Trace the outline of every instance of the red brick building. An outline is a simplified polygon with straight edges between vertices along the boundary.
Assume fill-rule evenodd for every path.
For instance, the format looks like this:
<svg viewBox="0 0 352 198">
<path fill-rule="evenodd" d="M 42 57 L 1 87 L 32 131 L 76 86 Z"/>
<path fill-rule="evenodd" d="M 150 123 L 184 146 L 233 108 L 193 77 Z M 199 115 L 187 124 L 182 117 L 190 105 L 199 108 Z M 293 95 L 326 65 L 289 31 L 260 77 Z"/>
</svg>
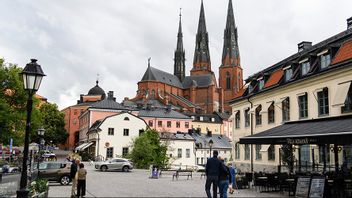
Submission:
<svg viewBox="0 0 352 198">
<path fill-rule="evenodd" d="M 66 144 L 64 145 L 65 149 L 72 149 L 76 147 L 79 141 L 79 132 L 80 128 L 79 117 L 83 111 L 84 112 L 93 103 L 104 99 L 106 95 L 104 90 L 98 85 L 98 81 L 96 81 L 96 85 L 92 88 L 89 91 L 87 95 L 81 94 L 79 100 L 77 100 L 77 104 L 72 106 L 66 107 L 65 109 L 61 110 L 65 115 L 65 128 L 69 135 L 66 141 Z"/>
<path fill-rule="evenodd" d="M 203 2 L 201 4 L 200 15 L 199 20 L 194 54 L 193 67 L 190 72 L 190 76 L 185 76 L 185 51 L 183 47 L 183 40 L 181 18 L 180 14 L 179 28 L 177 39 L 177 44 L 174 56 L 174 74 L 165 72 L 150 66 L 150 61 L 148 61 L 148 67 L 142 78 L 138 83 L 138 87 L 137 96 L 130 101 L 143 103 L 149 100 L 158 100 L 166 105 L 171 104 L 177 107 L 182 111 L 201 113 L 221 112 L 226 111 L 230 112 L 230 108 L 227 102 L 233 98 L 243 85 L 242 80 L 242 69 L 240 63 L 240 58 L 237 37 L 237 28 L 235 24 L 233 9 L 231 0 L 229 0 L 226 25 L 224 33 L 224 40 L 222 60 L 219 69 L 219 84 L 218 84 L 214 73 L 211 68 L 211 62 L 208 42 L 208 33 L 206 29 L 206 25 Z"/>
</svg>

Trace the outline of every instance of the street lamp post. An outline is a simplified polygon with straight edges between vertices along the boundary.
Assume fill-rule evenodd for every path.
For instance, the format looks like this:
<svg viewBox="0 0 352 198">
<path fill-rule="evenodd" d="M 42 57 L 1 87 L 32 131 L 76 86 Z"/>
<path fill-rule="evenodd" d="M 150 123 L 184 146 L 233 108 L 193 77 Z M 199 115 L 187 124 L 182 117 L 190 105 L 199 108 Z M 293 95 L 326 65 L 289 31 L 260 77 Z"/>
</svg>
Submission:
<svg viewBox="0 0 352 198">
<path fill-rule="evenodd" d="M 37 168 L 38 173 L 37 177 L 39 178 L 40 174 L 39 165 L 40 165 L 41 155 L 41 148 L 45 143 L 45 141 L 43 137 L 44 137 L 45 129 L 43 128 L 39 128 L 37 132 L 38 132 L 39 141 L 38 142 L 38 146 L 39 148 L 38 150 L 38 154 L 37 161 L 38 159 Z"/>
<path fill-rule="evenodd" d="M 26 66 L 21 73 L 20 73 L 23 79 L 24 87 L 24 89 L 28 92 L 27 109 L 27 114 L 25 134 L 25 142 L 23 154 L 23 159 L 21 176 L 20 185 L 20 190 L 17 191 L 17 197 L 28 197 L 29 192 L 27 188 L 27 169 L 28 171 L 27 163 L 28 159 L 29 141 L 29 135 L 31 128 L 31 114 L 32 110 L 33 100 L 32 98 L 35 92 L 39 89 L 43 76 L 45 76 L 41 68 L 41 66 L 36 63 L 37 59 L 31 59 L 31 62 L 26 65 Z"/>
<path fill-rule="evenodd" d="M 210 155 L 210 159 L 212 156 L 212 151 L 213 141 L 211 138 L 209 141 Z"/>
</svg>

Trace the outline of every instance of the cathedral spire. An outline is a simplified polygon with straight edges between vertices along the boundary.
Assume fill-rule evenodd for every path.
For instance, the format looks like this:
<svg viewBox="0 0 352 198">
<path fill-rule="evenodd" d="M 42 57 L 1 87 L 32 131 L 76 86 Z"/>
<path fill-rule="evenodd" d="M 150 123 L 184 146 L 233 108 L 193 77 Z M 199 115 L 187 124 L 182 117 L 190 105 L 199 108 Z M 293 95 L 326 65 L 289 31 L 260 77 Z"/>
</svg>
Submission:
<svg viewBox="0 0 352 198">
<path fill-rule="evenodd" d="M 224 41 L 223 48 L 222 61 L 222 65 L 220 66 L 240 66 L 240 58 L 238 45 L 238 41 L 237 28 L 235 24 L 234 12 L 233 11 L 232 0 L 229 0 L 226 25 L 224 32 Z"/>
<path fill-rule="evenodd" d="M 183 46 L 183 39 L 182 28 L 181 17 L 182 17 L 181 13 L 181 9 L 180 7 L 179 21 L 179 25 L 177 39 L 177 44 L 176 49 L 174 55 L 174 75 L 176 75 L 180 80 L 182 82 L 185 76 L 185 52 Z"/>
<path fill-rule="evenodd" d="M 200 14 L 197 33 L 196 38 L 196 43 L 194 55 L 193 68 L 191 72 L 191 75 L 204 74 L 211 73 L 211 64 L 209 51 L 208 40 L 208 33 L 206 29 L 206 25 L 205 18 L 203 1 L 201 1 L 201 5 Z"/>
</svg>

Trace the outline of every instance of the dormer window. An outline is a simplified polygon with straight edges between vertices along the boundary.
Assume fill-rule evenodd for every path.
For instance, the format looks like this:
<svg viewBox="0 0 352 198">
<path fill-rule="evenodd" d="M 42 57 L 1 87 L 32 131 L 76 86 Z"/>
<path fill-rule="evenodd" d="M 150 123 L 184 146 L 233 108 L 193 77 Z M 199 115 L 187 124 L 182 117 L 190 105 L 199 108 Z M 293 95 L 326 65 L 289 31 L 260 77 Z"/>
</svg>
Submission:
<svg viewBox="0 0 352 198">
<path fill-rule="evenodd" d="M 262 90 L 263 88 L 265 83 L 264 82 L 263 76 L 262 78 L 258 79 L 259 83 L 259 90 Z"/>
<path fill-rule="evenodd" d="M 253 90 L 253 86 L 250 84 L 249 83 L 248 89 L 248 93 L 251 93 Z"/>
<path fill-rule="evenodd" d="M 308 59 L 306 59 L 300 62 L 301 70 L 301 75 L 303 76 L 307 74 L 309 72 L 310 68 L 310 61 L 309 63 Z"/>
<path fill-rule="evenodd" d="M 293 72 L 291 67 L 286 67 L 288 68 L 284 68 L 285 76 L 285 80 L 286 82 L 290 80 L 291 80 Z"/>
<path fill-rule="evenodd" d="M 203 116 L 200 116 L 200 121 L 203 121 Z"/>
<path fill-rule="evenodd" d="M 320 68 L 323 69 L 329 66 L 331 62 L 331 57 L 330 53 L 327 53 L 329 51 L 325 51 L 327 52 L 323 54 L 320 55 Z"/>
</svg>

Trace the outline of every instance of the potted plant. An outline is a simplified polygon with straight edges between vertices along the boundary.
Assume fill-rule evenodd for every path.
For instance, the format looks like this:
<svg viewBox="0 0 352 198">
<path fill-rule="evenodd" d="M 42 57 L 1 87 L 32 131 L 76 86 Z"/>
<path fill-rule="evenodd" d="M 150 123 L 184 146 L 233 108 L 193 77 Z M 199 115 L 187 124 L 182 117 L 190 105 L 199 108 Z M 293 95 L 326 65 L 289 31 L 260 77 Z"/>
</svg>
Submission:
<svg viewBox="0 0 352 198">
<path fill-rule="evenodd" d="M 49 186 L 49 182 L 45 179 L 42 179 L 38 178 L 32 182 L 30 186 L 30 193 L 31 197 L 35 198 L 44 197 L 48 197 Z"/>
</svg>

